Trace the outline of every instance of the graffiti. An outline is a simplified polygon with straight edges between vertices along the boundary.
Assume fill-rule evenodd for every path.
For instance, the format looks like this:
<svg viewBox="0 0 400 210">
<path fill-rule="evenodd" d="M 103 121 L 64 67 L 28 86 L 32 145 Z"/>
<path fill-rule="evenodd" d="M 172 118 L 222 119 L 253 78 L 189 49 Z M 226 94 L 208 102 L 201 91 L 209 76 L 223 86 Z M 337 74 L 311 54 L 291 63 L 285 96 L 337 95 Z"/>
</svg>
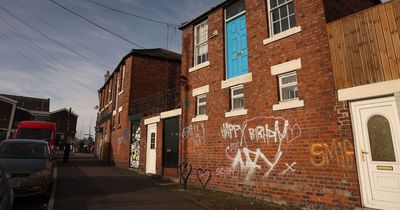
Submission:
<svg viewBox="0 0 400 210">
<path fill-rule="evenodd" d="M 296 162 L 294 162 L 290 165 L 287 163 L 285 163 L 285 165 L 287 168 L 283 171 L 279 174 L 282 175 L 286 174 L 286 172 L 290 171 L 295 172 L 294 165 L 296 165 Z"/>
<path fill-rule="evenodd" d="M 194 125 L 192 124 L 185 128 L 183 128 L 182 134 L 182 138 L 184 139 L 188 139 L 193 138 L 194 140 L 195 146 L 199 146 L 204 143 L 205 143 L 205 138 L 206 134 L 205 131 L 204 124 L 200 123 L 202 124 L 196 124 Z"/>
<path fill-rule="evenodd" d="M 137 168 L 139 167 L 140 153 L 140 138 L 141 132 L 140 125 L 132 125 L 132 136 L 130 152 L 130 167 L 133 168 Z"/>
<path fill-rule="evenodd" d="M 235 170 L 234 170 L 229 167 L 220 167 L 215 170 L 217 171 L 215 171 L 217 176 L 233 176 L 235 172 Z"/>
<path fill-rule="evenodd" d="M 327 166 L 332 163 L 341 164 L 342 168 L 353 167 L 354 165 L 354 149 L 352 144 L 349 140 L 345 140 L 341 142 L 334 140 L 330 145 L 325 143 L 324 144 L 318 143 L 312 145 L 310 150 L 311 158 L 311 163 L 315 166 L 320 167 Z"/>
<path fill-rule="evenodd" d="M 236 171 L 244 176 L 245 181 L 249 181 L 256 177 L 255 176 L 257 171 L 262 171 L 263 175 L 262 178 L 268 178 L 271 172 L 278 167 L 285 150 L 282 148 L 289 145 L 293 141 L 301 137 L 301 130 L 299 124 L 290 125 L 289 121 L 280 117 L 258 117 L 246 121 L 241 125 L 236 125 L 228 123 L 224 123 L 221 128 L 221 134 L 224 139 L 230 140 L 236 140 L 239 142 L 229 142 L 229 145 L 225 149 L 226 156 L 231 162 L 230 168 L 217 168 L 216 173 L 217 176 L 232 176 Z M 289 172 L 295 172 L 296 161 L 292 163 L 282 163 L 282 168 L 280 165 L 279 170 L 283 170 L 278 175 L 284 175 Z M 264 143 L 269 146 L 262 151 L 259 146 L 259 143 Z M 257 144 L 253 150 L 249 148 L 255 144 Z"/>
<path fill-rule="evenodd" d="M 208 183 L 211 179 L 211 170 L 207 169 L 198 168 L 197 171 L 196 175 L 200 182 L 204 190 L 204 187 L 205 189 Z"/>
<path fill-rule="evenodd" d="M 285 140 L 289 143 L 297 139 L 301 136 L 301 130 L 299 125 L 295 123 L 292 127 L 289 123 L 289 121 L 279 117 L 260 117 L 247 120 L 241 125 L 235 125 L 227 123 L 223 123 L 221 130 L 221 134 L 224 139 L 229 139 L 240 138 L 240 146 L 246 145 L 246 140 L 249 139 L 252 141 L 262 141 L 268 144 L 272 141 L 275 143 Z M 274 125 L 272 130 L 268 124 L 260 125 L 254 127 L 250 127 L 249 124 L 250 123 L 257 120 L 274 120 Z M 283 121 L 283 129 L 280 128 L 280 121 Z"/>
<path fill-rule="evenodd" d="M 235 152 L 240 148 L 238 143 L 231 143 L 226 147 L 225 151 L 227 155 L 228 153 L 229 152 Z"/>
<path fill-rule="evenodd" d="M 243 173 L 245 173 L 245 181 L 248 181 L 253 178 L 254 175 L 257 170 L 261 170 L 262 169 L 261 165 L 258 164 L 259 160 L 266 165 L 267 169 L 265 173 L 264 174 L 263 178 L 268 177 L 270 173 L 278 162 L 282 154 L 281 150 L 277 152 L 273 161 L 272 162 L 259 150 L 261 149 L 256 149 L 256 151 L 253 151 L 246 148 L 241 149 L 243 150 L 238 150 L 236 156 L 232 160 L 231 169 L 235 170 L 238 169 Z M 255 157 L 252 159 L 251 155 Z M 243 161 L 243 157 L 244 155 L 244 159 Z"/>
<path fill-rule="evenodd" d="M 186 191 L 187 187 L 187 183 L 192 171 L 192 165 L 190 163 L 186 163 L 182 162 L 183 163 L 179 164 L 179 171 L 181 180 L 185 181 L 184 182 L 184 188 Z"/>
</svg>

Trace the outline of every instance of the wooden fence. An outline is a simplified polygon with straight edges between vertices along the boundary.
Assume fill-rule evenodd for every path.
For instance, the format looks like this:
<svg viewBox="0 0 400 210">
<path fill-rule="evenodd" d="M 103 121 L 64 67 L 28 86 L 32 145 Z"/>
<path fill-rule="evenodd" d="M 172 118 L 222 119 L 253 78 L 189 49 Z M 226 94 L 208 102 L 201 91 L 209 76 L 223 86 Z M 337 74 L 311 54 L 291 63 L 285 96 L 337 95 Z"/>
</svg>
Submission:
<svg viewBox="0 0 400 210">
<path fill-rule="evenodd" d="M 340 89 L 391 80 L 400 79 L 400 0 L 392 0 L 388 2 L 368 9 L 347 17 L 328 24 L 328 34 L 336 88 Z"/>
</svg>

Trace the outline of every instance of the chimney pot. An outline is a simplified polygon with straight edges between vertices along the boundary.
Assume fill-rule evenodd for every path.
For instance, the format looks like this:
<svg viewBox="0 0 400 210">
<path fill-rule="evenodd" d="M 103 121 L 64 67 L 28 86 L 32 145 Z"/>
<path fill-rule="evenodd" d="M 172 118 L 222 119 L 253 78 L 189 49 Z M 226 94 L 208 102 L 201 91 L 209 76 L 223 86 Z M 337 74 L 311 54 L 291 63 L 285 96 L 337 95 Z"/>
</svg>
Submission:
<svg viewBox="0 0 400 210">
<path fill-rule="evenodd" d="M 105 84 L 110 77 L 110 75 L 109 71 L 106 71 L 106 74 L 104 76 L 104 82 Z"/>
</svg>

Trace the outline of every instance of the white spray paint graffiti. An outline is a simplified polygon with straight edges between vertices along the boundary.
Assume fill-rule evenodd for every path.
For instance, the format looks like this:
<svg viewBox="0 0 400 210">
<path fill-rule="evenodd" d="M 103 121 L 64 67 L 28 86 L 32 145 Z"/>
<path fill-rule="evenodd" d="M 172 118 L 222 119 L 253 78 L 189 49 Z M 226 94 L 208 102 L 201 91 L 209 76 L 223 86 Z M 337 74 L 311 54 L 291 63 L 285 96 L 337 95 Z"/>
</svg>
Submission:
<svg viewBox="0 0 400 210">
<path fill-rule="evenodd" d="M 195 146 L 200 146 L 200 145 L 205 143 L 206 139 L 205 140 L 206 136 L 205 127 L 203 123 L 199 123 L 201 124 L 192 124 L 182 130 L 182 138 L 185 139 L 189 139 L 193 138 Z"/>
<path fill-rule="evenodd" d="M 251 141 L 258 141 L 262 140 L 264 142 L 269 143 L 271 139 L 276 143 L 286 140 L 289 143 L 297 139 L 301 136 L 301 130 L 298 124 L 290 126 L 289 121 L 279 117 L 278 118 L 272 117 L 260 117 L 247 120 L 241 125 L 236 125 L 225 123 L 222 125 L 221 134 L 224 139 L 231 139 L 240 138 L 240 146 L 243 146 L 243 144 L 246 144 L 247 136 L 249 137 Z M 253 128 L 248 127 L 249 123 L 256 120 L 274 120 L 274 130 L 269 129 L 268 123 L 267 124 Z M 282 130 L 280 130 L 279 125 L 279 120 L 283 121 L 284 125 Z"/>
<path fill-rule="evenodd" d="M 130 167 L 133 168 L 137 168 L 139 167 L 140 153 L 140 138 L 141 130 L 139 125 L 133 125 L 132 144 L 131 142 L 130 153 Z"/>
<path fill-rule="evenodd" d="M 301 130 L 298 124 L 290 125 L 288 120 L 280 117 L 260 117 L 248 120 L 247 120 L 241 125 L 235 125 L 227 123 L 222 124 L 221 134 L 224 139 L 230 140 L 239 139 L 239 144 L 235 143 L 231 143 L 226 147 L 225 152 L 228 158 L 231 162 L 231 170 L 228 174 L 232 174 L 234 171 L 238 170 L 245 175 L 245 181 L 248 181 L 254 178 L 255 174 L 258 170 L 263 170 L 264 172 L 263 178 L 267 178 L 278 164 L 283 154 L 282 147 L 283 141 L 287 144 L 297 139 L 301 136 Z M 272 154 L 269 150 L 270 154 L 265 154 L 258 148 L 251 150 L 247 147 L 250 142 L 262 142 L 268 145 L 276 147 L 276 151 L 272 150 Z M 272 130 L 267 124 L 259 125 L 250 128 L 249 124 L 259 120 L 264 121 L 268 120 L 275 122 Z M 290 171 L 291 172 L 295 171 L 294 167 L 296 162 L 290 163 L 285 163 L 286 168 L 279 174 L 283 175 Z M 283 128 L 280 128 L 280 121 L 283 122 Z M 233 156 L 229 155 L 234 151 L 237 153 Z M 221 174 L 225 175 L 225 173 L 216 173 Z"/>
</svg>

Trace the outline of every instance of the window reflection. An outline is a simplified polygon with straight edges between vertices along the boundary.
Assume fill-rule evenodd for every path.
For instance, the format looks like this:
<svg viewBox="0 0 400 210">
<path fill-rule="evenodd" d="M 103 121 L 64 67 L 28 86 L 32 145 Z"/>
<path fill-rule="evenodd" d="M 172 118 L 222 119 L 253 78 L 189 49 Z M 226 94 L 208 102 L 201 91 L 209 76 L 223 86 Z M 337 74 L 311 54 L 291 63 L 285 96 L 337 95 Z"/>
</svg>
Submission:
<svg viewBox="0 0 400 210">
<path fill-rule="evenodd" d="M 390 125 L 389 121 L 383 116 L 379 115 L 375 115 L 369 119 L 367 124 L 372 158 L 373 161 L 385 161 L 394 162 L 396 161 Z"/>
</svg>

